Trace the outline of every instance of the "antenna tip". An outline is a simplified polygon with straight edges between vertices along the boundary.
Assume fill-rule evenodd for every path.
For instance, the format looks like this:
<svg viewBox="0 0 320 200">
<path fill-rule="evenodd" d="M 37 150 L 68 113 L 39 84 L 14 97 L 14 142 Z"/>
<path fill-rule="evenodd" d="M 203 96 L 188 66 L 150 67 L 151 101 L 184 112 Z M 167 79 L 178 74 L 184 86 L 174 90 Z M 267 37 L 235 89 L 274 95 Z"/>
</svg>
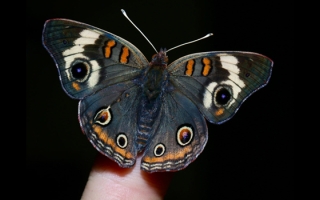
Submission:
<svg viewBox="0 0 320 200">
<path fill-rule="evenodd" d="M 126 15 L 126 13 L 124 9 L 121 9 L 121 12 L 124 14 L 122 15 Z"/>
<path fill-rule="evenodd" d="M 207 37 L 209 37 L 213 35 L 213 33 L 209 33 L 208 35 L 207 33 Z"/>
</svg>

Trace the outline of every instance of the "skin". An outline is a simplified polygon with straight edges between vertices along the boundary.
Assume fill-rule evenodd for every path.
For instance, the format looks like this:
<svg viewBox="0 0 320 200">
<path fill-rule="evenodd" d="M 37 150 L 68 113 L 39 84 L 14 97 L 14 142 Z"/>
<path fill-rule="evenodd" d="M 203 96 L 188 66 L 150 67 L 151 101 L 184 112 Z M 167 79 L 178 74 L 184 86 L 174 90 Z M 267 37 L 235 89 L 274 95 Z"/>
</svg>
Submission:
<svg viewBox="0 0 320 200">
<path fill-rule="evenodd" d="M 82 200 L 91 199 L 89 200 L 104 199 L 128 199 L 133 200 L 137 199 L 141 200 L 146 199 L 163 199 L 168 187 L 174 173 L 168 172 L 148 173 L 140 170 L 140 164 L 141 156 L 137 157 L 136 164 L 131 168 L 123 168 L 119 167 L 116 163 L 106 157 L 99 154 L 92 169 L 88 178 L 88 180 L 81 198 Z"/>
</svg>

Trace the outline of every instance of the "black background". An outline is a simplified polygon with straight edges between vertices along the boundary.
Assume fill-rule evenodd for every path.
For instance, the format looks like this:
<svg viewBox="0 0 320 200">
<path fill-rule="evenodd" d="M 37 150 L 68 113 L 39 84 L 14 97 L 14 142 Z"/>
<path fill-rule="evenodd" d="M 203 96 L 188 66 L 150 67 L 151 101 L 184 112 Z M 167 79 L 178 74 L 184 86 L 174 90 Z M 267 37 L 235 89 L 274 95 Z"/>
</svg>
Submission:
<svg viewBox="0 0 320 200">
<path fill-rule="evenodd" d="M 70 99 L 61 88 L 56 67 L 48 52 L 43 47 L 41 41 L 42 28 L 45 20 L 52 18 L 67 18 L 90 24 L 108 31 L 126 39 L 137 46 L 149 60 L 154 52 L 148 43 L 120 12 L 121 8 L 125 9 L 129 16 L 151 41 L 157 49 L 161 47 L 169 48 L 203 36 L 212 31 L 214 36 L 202 41 L 176 49 L 168 54 L 171 61 L 188 54 L 205 51 L 232 50 L 257 52 L 270 57 L 274 62 L 273 74 L 268 85 L 247 99 L 238 112 L 231 120 L 221 125 L 209 125 L 209 140 L 202 154 L 190 165 L 185 169 L 175 173 L 165 199 L 190 199 L 194 198 L 211 199 L 293 199 L 293 181 L 294 166 L 293 162 L 294 140 L 293 102 L 294 62 L 294 32 L 293 28 L 294 14 L 293 0 L 288 4 L 271 1 L 205 1 L 201 0 L 149 1 L 119 1 L 97 0 L 84 1 L 80 0 L 57 0 L 53 1 L 27 1 L 26 33 L 27 83 L 27 186 L 28 196 L 34 199 L 79 199 L 83 190 L 97 152 L 82 133 L 77 118 L 77 100 Z"/>
</svg>

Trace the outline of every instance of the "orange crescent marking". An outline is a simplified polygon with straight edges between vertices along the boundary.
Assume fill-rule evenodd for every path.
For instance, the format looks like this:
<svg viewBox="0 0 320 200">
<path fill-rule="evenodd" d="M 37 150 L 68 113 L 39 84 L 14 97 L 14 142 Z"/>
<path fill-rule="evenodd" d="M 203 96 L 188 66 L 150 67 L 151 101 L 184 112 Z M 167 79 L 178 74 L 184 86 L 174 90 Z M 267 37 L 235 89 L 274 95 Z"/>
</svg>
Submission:
<svg viewBox="0 0 320 200">
<path fill-rule="evenodd" d="M 219 116 L 223 114 L 224 112 L 224 108 L 219 108 L 215 113 L 216 116 Z"/>
<path fill-rule="evenodd" d="M 191 145 L 188 146 L 183 148 L 182 150 L 175 153 L 168 153 L 167 155 L 159 157 L 151 157 L 147 156 L 142 160 L 145 162 L 150 163 L 154 163 L 161 162 L 169 160 L 179 160 L 184 158 L 186 154 L 187 154 L 193 151 L 192 150 Z"/>
<path fill-rule="evenodd" d="M 123 47 L 122 50 L 121 57 L 120 58 L 120 62 L 124 64 L 128 63 L 128 58 L 130 54 L 129 49 L 127 47 Z"/>
<path fill-rule="evenodd" d="M 121 156 L 127 159 L 132 159 L 133 157 L 133 155 L 129 152 L 124 149 L 121 148 L 117 146 L 116 147 L 114 150 L 116 152 L 120 154 L 121 154 Z"/>
<path fill-rule="evenodd" d="M 79 84 L 75 82 L 72 82 L 72 86 L 75 90 L 79 91 L 81 89 Z"/>
<path fill-rule="evenodd" d="M 203 76 L 207 76 L 209 73 L 211 69 L 211 61 L 210 59 L 205 57 L 202 61 L 204 65 L 202 73 Z"/>
<path fill-rule="evenodd" d="M 105 57 L 108 58 L 111 56 L 111 48 L 115 46 L 116 44 L 117 43 L 113 40 L 109 40 L 106 44 L 105 51 Z"/>
<path fill-rule="evenodd" d="M 187 62 L 185 74 L 189 76 L 191 76 L 194 70 L 194 60 L 190 60 Z"/>
<path fill-rule="evenodd" d="M 103 131 L 101 127 L 99 126 L 94 126 L 94 132 L 98 135 L 99 139 L 105 143 L 107 143 L 108 139 L 107 137 L 107 133 Z"/>
<path fill-rule="evenodd" d="M 124 149 L 118 147 L 113 139 L 109 137 L 108 136 L 107 132 L 104 131 L 100 126 L 94 125 L 93 124 L 93 129 L 94 131 L 102 142 L 103 142 L 107 145 L 111 147 L 113 150 L 114 151 L 118 153 L 123 157 L 127 159 L 132 159 L 133 157 L 132 153 L 129 152 Z"/>
</svg>

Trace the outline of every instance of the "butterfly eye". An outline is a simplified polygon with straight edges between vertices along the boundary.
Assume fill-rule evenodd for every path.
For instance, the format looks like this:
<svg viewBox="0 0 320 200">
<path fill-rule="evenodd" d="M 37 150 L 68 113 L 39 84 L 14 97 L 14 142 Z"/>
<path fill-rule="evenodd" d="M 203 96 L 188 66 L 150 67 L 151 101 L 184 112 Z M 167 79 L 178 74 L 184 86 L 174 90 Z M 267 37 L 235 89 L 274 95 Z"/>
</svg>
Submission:
<svg viewBox="0 0 320 200">
<path fill-rule="evenodd" d="M 166 56 L 164 59 L 164 64 L 167 64 L 169 61 L 168 57 Z"/>
<path fill-rule="evenodd" d="M 157 157 L 162 156 L 165 152 L 165 146 L 164 145 L 160 143 L 161 144 L 157 144 L 154 149 L 154 155 Z"/>
<path fill-rule="evenodd" d="M 157 56 L 157 54 L 154 54 L 152 57 L 152 59 L 156 57 L 154 56 Z"/>
<path fill-rule="evenodd" d="M 190 127 L 186 126 L 182 126 L 177 132 L 177 141 L 181 146 L 185 146 L 191 142 L 193 138 L 193 131 Z"/>
<path fill-rule="evenodd" d="M 228 88 L 223 86 L 221 86 L 217 88 L 214 93 L 214 97 L 215 105 L 219 106 L 217 107 L 225 106 L 230 102 L 232 94 Z"/>
<path fill-rule="evenodd" d="M 117 146 L 118 146 L 123 149 L 123 148 L 127 147 L 128 142 L 127 137 L 124 133 L 119 133 L 121 134 L 118 134 L 116 138 Z"/>
<path fill-rule="evenodd" d="M 71 67 L 71 71 L 72 77 L 78 81 L 82 82 L 86 80 L 88 76 L 90 68 L 90 66 L 86 61 L 82 62 L 84 61 L 80 62 L 79 62 L 75 64 Z"/>
</svg>

